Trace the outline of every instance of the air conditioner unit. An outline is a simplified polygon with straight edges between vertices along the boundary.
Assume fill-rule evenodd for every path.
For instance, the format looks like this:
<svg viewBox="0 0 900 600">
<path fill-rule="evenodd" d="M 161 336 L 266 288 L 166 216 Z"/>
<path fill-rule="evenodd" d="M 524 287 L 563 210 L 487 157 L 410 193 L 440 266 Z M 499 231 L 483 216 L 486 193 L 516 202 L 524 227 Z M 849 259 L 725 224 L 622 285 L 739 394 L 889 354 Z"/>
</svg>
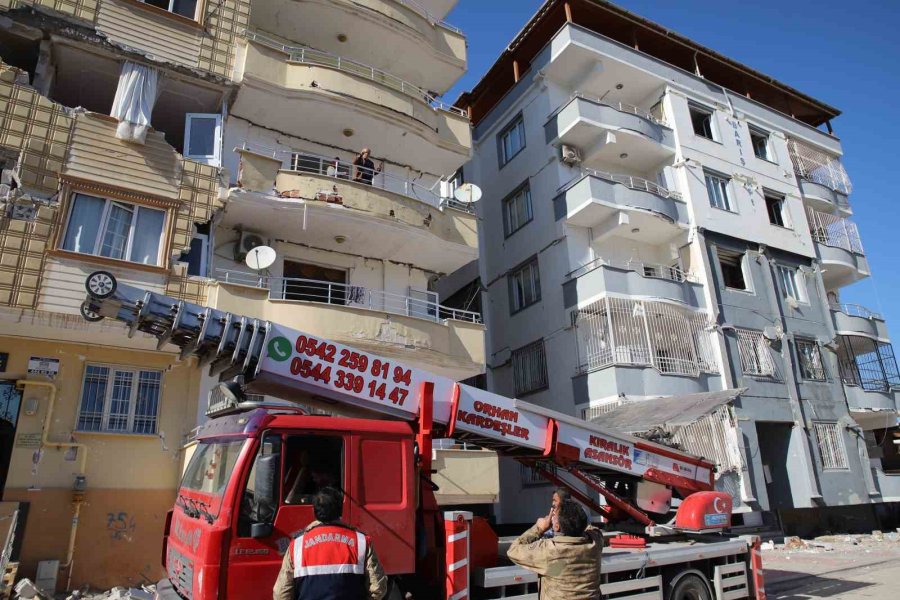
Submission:
<svg viewBox="0 0 900 600">
<path fill-rule="evenodd" d="M 234 254 L 235 261 L 240 262 L 244 261 L 249 251 L 258 246 L 266 245 L 266 240 L 260 234 L 246 231 L 240 231 L 240 236 L 235 245 Z"/>
<path fill-rule="evenodd" d="M 560 148 L 561 152 L 561 158 L 562 162 L 568 165 L 573 166 L 581 163 L 582 159 L 581 153 L 579 149 L 573 146 L 563 144 Z"/>
</svg>

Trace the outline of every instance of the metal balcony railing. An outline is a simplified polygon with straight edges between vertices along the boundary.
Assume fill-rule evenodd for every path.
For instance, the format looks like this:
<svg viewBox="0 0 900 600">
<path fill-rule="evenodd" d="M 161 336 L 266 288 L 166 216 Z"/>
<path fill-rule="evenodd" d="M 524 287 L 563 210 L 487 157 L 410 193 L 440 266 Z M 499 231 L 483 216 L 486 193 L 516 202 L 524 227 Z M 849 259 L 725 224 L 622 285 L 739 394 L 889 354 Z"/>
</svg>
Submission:
<svg viewBox="0 0 900 600">
<path fill-rule="evenodd" d="M 864 251 L 856 224 L 847 219 L 826 213 L 818 212 L 807 206 L 807 213 L 810 231 L 815 242 L 830 246 L 841 248 L 850 252 L 864 254 Z"/>
<path fill-rule="evenodd" d="M 246 30 L 245 35 L 247 39 L 287 54 L 289 62 L 294 62 L 331 68 L 363 78 L 392 89 L 430 106 L 434 109 L 446 111 L 462 117 L 469 118 L 466 111 L 440 101 L 426 90 L 391 74 L 371 66 L 330 53 L 302 46 L 290 46 L 256 31 Z"/>
<path fill-rule="evenodd" d="M 573 99 L 578 98 L 613 108 L 621 112 L 632 114 L 640 117 L 662 126 L 669 127 L 662 115 L 655 115 L 651 112 L 631 104 L 619 102 L 611 102 L 598 97 L 575 91 L 571 97 Z"/>
<path fill-rule="evenodd" d="M 463 36 L 463 32 L 457 27 L 441 19 L 437 18 L 433 15 L 423 6 L 419 3 L 412 0 L 396 0 L 399 4 L 404 5 L 426 18 L 431 24 L 436 25 L 454 32 Z"/>
<path fill-rule="evenodd" d="M 568 187 L 577 180 L 589 175 L 614 183 L 620 184 L 634 190 L 648 192 L 663 198 L 670 198 L 676 200 L 681 200 L 682 196 L 679 192 L 668 189 L 656 183 L 640 177 L 629 175 L 611 173 L 585 167 L 581 167 L 581 174 L 564 187 Z"/>
<path fill-rule="evenodd" d="M 480 313 L 443 306 L 436 301 L 428 300 L 425 292 L 420 296 L 403 295 L 342 283 L 299 278 L 272 277 L 254 273 L 217 268 L 216 273 L 218 281 L 268 289 L 270 300 L 311 302 L 359 308 L 439 322 L 448 319 L 480 324 L 482 321 Z"/>
<path fill-rule="evenodd" d="M 836 303 L 831 303 L 830 306 L 832 310 L 851 316 L 869 319 L 883 320 L 883 316 L 879 313 L 872 311 L 865 307 L 858 304 Z"/>
<path fill-rule="evenodd" d="M 839 158 L 794 139 L 788 139 L 789 154 L 794 167 L 795 174 L 802 179 L 828 187 L 845 195 L 849 195 L 853 188 L 849 177 Z"/>
<path fill-rule="evenodd" d="M 602 266 L 606 266 L 640 273 L 643 277 L 664 279 L 676 282 L 698 282 L 697 276 L 678 267 L 632 260 L 626 261 L 612 261 L 603 257 L 599 257 L 577 268 L 566 275 L 567 279 L 575 279 Z"/>
</svg>

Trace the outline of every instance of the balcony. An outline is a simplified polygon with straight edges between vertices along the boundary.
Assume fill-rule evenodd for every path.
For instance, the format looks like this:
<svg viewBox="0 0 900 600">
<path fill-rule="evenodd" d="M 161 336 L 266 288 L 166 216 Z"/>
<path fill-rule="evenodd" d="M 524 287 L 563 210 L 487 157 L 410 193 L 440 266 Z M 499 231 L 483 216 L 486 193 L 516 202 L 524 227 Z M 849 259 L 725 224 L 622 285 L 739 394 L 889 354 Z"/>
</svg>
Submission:
<svg viewBox="0 0 900 600">
<path fill-rule="evenodd" d="M 852 185 L 848 175 L 839 157 L 794 139 L 788 139 L 788 147 L 795 174 L 801 182 L 811 183 L 832 191 L 846 199 L 852 191 Z"/>
<path fill-rule="evenodd" d="M 279 278 L 259 278 L 250 273 L 219 272 L 219 280 L 210 284 L 207 303 L 214 308 L 275 322 L 315 335 L 416 364 L 456 380 L 464 379 L 482 373 L 484 369 L 484 328 L 478 314 L 447 308 L 418 298 L 406 297 L 381 291 L 320 281 Z"/>
<path fill-rule="evenodd" d="M 593 298 L 605 293 L 627 296 L 662 298 L 675 301 L 690 307 L 705 308 L 705 300 L 703 294 L 703 286 L 693 274 L 676 267 L 635 261 L 617 262 L 599 258 L 569 273 L 563 286 L 564 302 L 567 309 L 578 305 L 580 299 Z"/>
<path fill-rule="evenodd" d="M 548 144 L 573 146 L 581 151 L 583 164 L 592 168 L 617 168 L 644 172 L 657 170 L 660 165 L 673 159 L 675 152 L 674 132 L 659 118 L 634 106 L 620 103 L 608 104 L 596 98 L 575 94 L 571 100 L 551 115 L 545 126 L 546 140 Z"/>
<path fill-rule="evenodd" d="M 382 173 L 369 185 L 350 180 L 353 165 L 343 162 L 312 160 L 308 154 L 290 161 L 295 170 L 277 170 L 283 161 L 245 152 L 242 157 L 242 169 L 261 163 L 260 171 L 271 166 L 271 172 L 259 178 L 260 184 L 232 190 L 221 226 L 257 231 L 265 236 L 358 255 L 411 264 L 438 273 L 451 273 L 478 257 L 477 219 L 474 214 L 449 206 L 433 191 Z M 272 178 L 276 190 L 272 194 Z"/>
<path fill-rule="evenodd" d="M 803 179 L 799 179 L 799 185 L 804 202 L 806 206 L 818 211 L 829 213 L 837 212 L 843 216 L 848 216 L 853 213 L 848 198 L 848 196 L 825 185 Z"/>
<path fill-rule="evenodd" d="M 584 169 L 581 176 L 565 186 L 554 200 L 554 212 L 557 220 L 565 218 L 570 224 L 593 228 L 595 239 L 615 235 L 645 243 L 661 244 L 672 239 L 684 231 L 688 223 L 687 207 L 679 194 L 650 181 L 637 177 Z"/>
<path fill-rule="evenodd" d="M 875 339 L 866 335 L 853 335 L 841 334 L 839 338 L 838 353 L 839 374 L 844 387 L 851 413 L 861 418 L 879 411 L 894 411 L 898 410 L 896 394 L 900 386 L 900 377 L 892 345 L 884 339 Z"/>
<path fill-rule="evenodd" d="M 291 0 L 274 0 L 254 4 L 250 19 L 250 27 L 264 30 L 284 39 L 307 44 L 325 51 L 351 57 L 364 58 L 376 68 L 394 73 L 398 76 L 440 94 L 444 93 L 465 73 L 467 48 L 465 38 L 461 31 L 432 14 L 423 4 L 434 4 L 433 9 L 444 10 L 436 0 L 340 0 L 310 0 L 302 2 Z"/>
<path fill-rule="evenodd" d="M 834 326 L 837 333 L 843 335 L 851 335 L 858 334 L 877 339 L 888 340 L 889 336 L 883 316 L 857 304 L 832 303 L 830 307 Z"/>
<path fill-rule="evenodd" d="M 817 211 L 807 206 L 807 218 L 812 238 L 815 243 L 817 255 L 823 267 L 823 279 L 827 289 L 839 288 L 869 276 L 870 272 L 856 224 L 847 219 L 830 214 Z"/>
</svg>

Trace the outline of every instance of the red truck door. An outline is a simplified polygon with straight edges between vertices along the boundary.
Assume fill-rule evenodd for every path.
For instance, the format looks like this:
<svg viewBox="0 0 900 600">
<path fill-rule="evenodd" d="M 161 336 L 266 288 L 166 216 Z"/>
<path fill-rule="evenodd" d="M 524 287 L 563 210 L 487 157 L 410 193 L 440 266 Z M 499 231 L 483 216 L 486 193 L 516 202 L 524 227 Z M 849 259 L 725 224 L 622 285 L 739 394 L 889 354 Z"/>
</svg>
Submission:
<svg viewBox="0 0 900 600">
<path fill-rule="evenodd" d="M 244 600 L 270 599 L 275 581 L 290 541 L 314 520 L 311 499 L 318 489 L 328 486 L 351 491 L 344 498 L 344 517 L 350 514 L 352 490 L 350 451 L 351 437 L 345 432 L 266 432 L 254 462 L 246 474 L 244 493 L 237 511 L 228 558 L 227 575 L 227 598 Z M 271 534 L 263 538 L 255 539 L 250 535 L 250 526 L 253 519 L 253 496 L 256 462 L 273 448 L 276 439 L 281 451 L 280 499 Z"/>
</svg>

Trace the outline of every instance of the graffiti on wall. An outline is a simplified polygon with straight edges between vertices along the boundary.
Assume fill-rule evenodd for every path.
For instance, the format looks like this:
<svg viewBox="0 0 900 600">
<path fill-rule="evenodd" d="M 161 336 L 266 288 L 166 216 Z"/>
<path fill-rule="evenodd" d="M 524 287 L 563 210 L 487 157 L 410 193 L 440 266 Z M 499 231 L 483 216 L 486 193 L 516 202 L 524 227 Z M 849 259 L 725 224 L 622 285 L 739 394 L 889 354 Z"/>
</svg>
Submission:
<svg viewBox="0 0 900 600">
<path fill-rule="evenodd" d="M 133 536 L 136 529 L 136 518 L 125 511 L 116 513 L 107 513 L 107 530 L 112 541 L 133 541 Z"/>
</svg>

